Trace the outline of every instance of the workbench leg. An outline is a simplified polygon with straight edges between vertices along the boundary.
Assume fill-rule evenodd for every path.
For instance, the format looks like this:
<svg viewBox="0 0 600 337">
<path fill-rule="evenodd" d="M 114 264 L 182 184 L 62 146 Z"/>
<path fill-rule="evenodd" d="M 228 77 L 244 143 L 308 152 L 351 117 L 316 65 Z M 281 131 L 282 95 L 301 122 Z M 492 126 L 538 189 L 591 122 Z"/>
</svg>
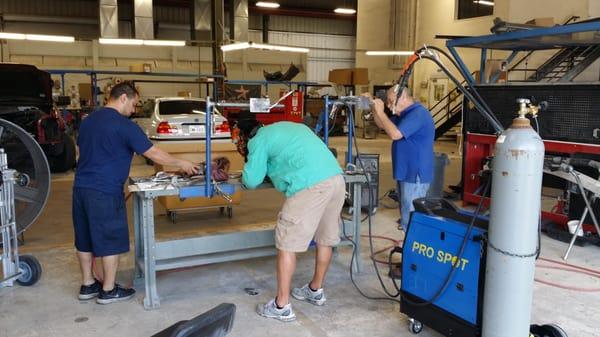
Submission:
<svg viewBox="0 0 600 337">
<path fill-rule="evenodd" d="M 153 199 L 149 198 L 144 198 L 141 206 L 143 226 L 144 258 L 145 284 L 144 308 L 147 310 L 156 309 L 160 307 L 160 301 L 156 286 L 156 266 L 155 255 L 156 245 L 154 231 Z"/>
<path fill-rule="evenodd" d="M 362 203 L 361 199 L 362 187 L 360 183 L 353 183 L 353 212 L 352 216 L 354 227 L 354 232 L 353 236 L 355 244 L 354 255 L 354 262 L 352 266 L 353 272 L 357 273 L 361 273 L 360 249 L 361 245 L 361 203 Z"/>
<path fill-rule="evenodd" d="M 143 272 L 140 264 L 143 258 L 143 250 L 142 223 L 140 206 L 141 200 L 137 193 L 133 193 L 133 210 L 134 232 L 134 284 L 138 285 L 137 284 L 143 277 Z"/>
</svg>

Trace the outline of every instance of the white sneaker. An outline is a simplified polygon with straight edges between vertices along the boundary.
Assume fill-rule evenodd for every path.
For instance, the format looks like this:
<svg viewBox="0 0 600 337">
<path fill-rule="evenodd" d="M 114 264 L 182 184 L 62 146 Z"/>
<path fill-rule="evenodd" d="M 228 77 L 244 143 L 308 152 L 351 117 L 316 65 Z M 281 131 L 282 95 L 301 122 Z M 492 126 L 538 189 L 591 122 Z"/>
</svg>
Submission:
<svg viewBox="0 0 600 337">
<path fill-rule="evenodd" d="M 292 296 L 296 299 L 306 301 L 310 303 L 319 306 L 323 306 L 326 301 L 326 297 L 325 297 L 323 289 L 321 288 L 315 291 L 312 291 L 309 286 L 309 283 L 300 288 L 294 288 L 292 291 Z"/>
<path fill-rule="evenodd" d="M 269 318 L 273 318 L 281 321 L 286 322 L 294 321 L 296 318 L 291 306 L 290 302 L 281 309 L 278 309 L 275 303 L 275 298 L 264 304 L 257 304 L 256 312 L 261 316 Z"/>
</svg>

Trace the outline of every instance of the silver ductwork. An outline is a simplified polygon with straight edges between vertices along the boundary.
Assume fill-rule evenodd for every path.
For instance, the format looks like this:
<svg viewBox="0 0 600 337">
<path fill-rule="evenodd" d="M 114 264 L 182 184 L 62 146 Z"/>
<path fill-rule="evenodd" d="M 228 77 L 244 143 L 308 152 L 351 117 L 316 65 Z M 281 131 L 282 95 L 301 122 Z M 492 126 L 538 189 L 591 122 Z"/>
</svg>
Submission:
<svg viewBox="0 0 600 337">
<path fill-rule="evenodd" d="M 403 1 L 391 0 L 390 21 L 390 50 L 414 50 L 416 41 L 416 30 L 417 4 L 417 0 L 411 0 Z M 396 56 L 391 58 L 391 64 L 392 68 L 403 67 L 406 57 L 400 57 Z"/>
<path fill-rule="evenodd" d="M 118 19 L 118 9 L 117 0 L 99 0 L 99 14 L 100 36 L 102 38 L 119 38 Z"/>
<path fill-rule="evenodd" d="M 232 29 L 231 38 L 236 41 L 248 41 L 249 36 L 248 35 L 249 16 L 248 7 L 248 0 L 233 0 L 232 17 L 231 25 Z"/>
<path fill-rule="evenodd" d="M 134 26 L 135 38 L 140 39 L 154 39 L 153 11 L 153 5 L 152 0 L 134 0 Z"/>
</svg>

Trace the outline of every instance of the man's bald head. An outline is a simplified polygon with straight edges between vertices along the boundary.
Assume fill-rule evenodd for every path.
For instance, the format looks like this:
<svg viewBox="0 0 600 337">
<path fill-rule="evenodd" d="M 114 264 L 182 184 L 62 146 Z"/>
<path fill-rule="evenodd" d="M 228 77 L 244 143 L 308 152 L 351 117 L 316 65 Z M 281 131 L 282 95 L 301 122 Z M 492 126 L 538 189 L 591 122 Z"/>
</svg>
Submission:
<svg viewBox="0 0 600 337">
<path fill-rule="evenodd" d="M 387 99 L 386 106 L 391 110 L 394 115 L 399 115 L 405 109 L 411 105 L 415 103 L 415 101 L 412 95 L 410 88 L 404 87 L 401 94 L 399 98 L 397 98 L 397 86 L 394 86 L 387 91 Z"/>
</svg>

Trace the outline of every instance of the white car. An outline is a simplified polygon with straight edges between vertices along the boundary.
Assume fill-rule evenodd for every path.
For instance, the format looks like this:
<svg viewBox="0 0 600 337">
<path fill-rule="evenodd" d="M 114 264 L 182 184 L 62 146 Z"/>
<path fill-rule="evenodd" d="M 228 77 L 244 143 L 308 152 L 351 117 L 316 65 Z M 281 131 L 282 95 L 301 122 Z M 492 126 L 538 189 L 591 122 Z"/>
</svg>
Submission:
<svg viewBox="0 0 600 337">
<path fill-rule="evenodd" d="M 146 102 L 143 108 L 144 112 L 143 116 L 137 117 L 133 120 L 145 131 L 149 139 L 155 141 L 202 140 L 206 139 L 205 117 L 206 103 L 204 99 L 197 98 L 171 97 L 165 97 Z M 231 132 L 226 118 L 224 117 L 215 109 L 213 112 L 211 139 L 231 139 Z"/>
</svg>

